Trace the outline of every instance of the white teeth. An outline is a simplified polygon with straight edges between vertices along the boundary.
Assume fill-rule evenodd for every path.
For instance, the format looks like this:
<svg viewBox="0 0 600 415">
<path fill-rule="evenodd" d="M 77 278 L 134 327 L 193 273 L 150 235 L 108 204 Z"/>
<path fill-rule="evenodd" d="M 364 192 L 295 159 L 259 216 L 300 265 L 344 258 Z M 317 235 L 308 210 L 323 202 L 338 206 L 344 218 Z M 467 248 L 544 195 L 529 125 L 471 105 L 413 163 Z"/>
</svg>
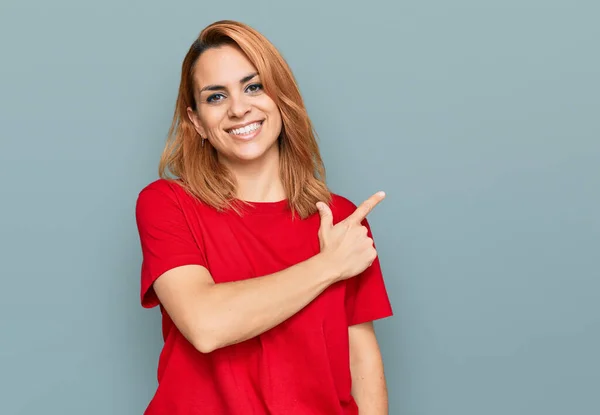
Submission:
<svg viewBox="0 0 600 415">
<path fill-rule="evenodd" d="M 229 131 L 231 134 L 238 135 L 244 135 L 254 131 L 259 128 L 261 124 L 260 122 L 256 122 L 256 123 L 251 124 L 239 129 L 233 129 Z"/>
</svg>

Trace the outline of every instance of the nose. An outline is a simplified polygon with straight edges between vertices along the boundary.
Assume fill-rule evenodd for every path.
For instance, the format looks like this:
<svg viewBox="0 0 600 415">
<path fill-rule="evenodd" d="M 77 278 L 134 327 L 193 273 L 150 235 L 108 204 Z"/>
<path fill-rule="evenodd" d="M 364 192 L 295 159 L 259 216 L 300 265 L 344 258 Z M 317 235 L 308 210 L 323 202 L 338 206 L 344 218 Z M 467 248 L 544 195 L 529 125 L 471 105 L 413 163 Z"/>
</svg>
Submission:
<svg viewBox="0 0 600 415">
<path fill-rule="evenodd" d="M 232 96 L 230 99 L 230 104 L 228 112 L 231 118 L 242 118 L 250 111 L 251 107 L 244 93 L 240 95 Z"/>
</svg>

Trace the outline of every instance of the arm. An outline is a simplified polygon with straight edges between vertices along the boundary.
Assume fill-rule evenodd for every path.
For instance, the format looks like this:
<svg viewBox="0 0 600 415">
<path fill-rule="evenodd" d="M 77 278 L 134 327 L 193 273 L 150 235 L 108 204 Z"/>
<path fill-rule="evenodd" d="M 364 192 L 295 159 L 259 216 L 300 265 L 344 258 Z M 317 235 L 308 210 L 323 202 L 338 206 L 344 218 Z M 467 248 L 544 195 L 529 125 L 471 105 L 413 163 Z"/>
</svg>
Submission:
<svg viewBox="0 0 600 415">
<path fill-rule="evenodd" d="M 207 269 L 198 265 L 190 265 L 174 268 L 166 272 L 155 281 L 154 286 L 156 294 L 177 327 L 196 349 L 204 353 L 232 344 L 238 343 L 256 336 L 279 324 L 302 309 L 336 280 L 337 276 L 321 254 L 281 271 L 265 276 L 227 283 L 215 284 Z"/>
<path fill-rule="evenodd" d="M 388 401 L 387 390 L 382 359 L 372 322 L 349 326 L 350 358 L 350 364 L 352 379 L 352 394 L 359 408 L 360 415 L 388 415 Z"/>
<path fill-rule="evenodd" d="M 330 285 L 337 281 L 359 275 L 376 257 L 376 252 L 366 230 L 360 223 L 379 201 L 383 199 L 384 194 L 376 194 L 366 201 L 344 220 L 334 226 L 332 211 L 323 203 L 318 204 L 321 217 L 321 225 L 319 229 L 320 253 L 307 260 L 275 273 L 246 280 L 216 284 L 207 268 L 203 266 L 202 254 L 189 230 L 186 220 L 176 199 L 171 193 L 160 191 L 142 191 L 137 203 L 136 216 L 144 258 L 142 270 L 142 295 L 151 285 L 157 298 L 148 304 L 161 303 L 179 330 L 195 348 L 202 352 L 207 352 L 252 338 L 279 324 L 302 309 Z M 162 272 L 153 274 L 158 268 Z"/>
</svg>

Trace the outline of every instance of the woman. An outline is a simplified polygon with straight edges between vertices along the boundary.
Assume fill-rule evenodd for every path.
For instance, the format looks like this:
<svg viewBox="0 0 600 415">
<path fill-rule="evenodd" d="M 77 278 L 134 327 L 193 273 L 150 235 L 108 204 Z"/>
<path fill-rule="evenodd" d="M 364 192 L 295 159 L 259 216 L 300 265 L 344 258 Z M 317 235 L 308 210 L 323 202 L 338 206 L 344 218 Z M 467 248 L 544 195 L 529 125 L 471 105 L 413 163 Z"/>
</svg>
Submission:
<svg viewBox="0 0 600 415">
<path fill-rule="evenodd" d="M 145 414 L 233 414 L 311 414 L 379 414 L 387 413 L 387 396 L 383 367 L 371 321 L 392 315 L 366 216 L 385 195 L 379 191 L 358 208 L 346 199 L 329 191 L 324 180 L 324 169 L 311 124 L 292 73 L 278 51 L 261 34 L 244 24 L 222 20 L 204 29 L 184 59 L 174 119 L 160 166 L 160 179 L 146 186 L 138 196 L 136 215 L 143 255 L 141 278 L 141 303 L 148 308 L 161 305 L 165 344 L 158 363 L 158 388 Z"/>
</svg>

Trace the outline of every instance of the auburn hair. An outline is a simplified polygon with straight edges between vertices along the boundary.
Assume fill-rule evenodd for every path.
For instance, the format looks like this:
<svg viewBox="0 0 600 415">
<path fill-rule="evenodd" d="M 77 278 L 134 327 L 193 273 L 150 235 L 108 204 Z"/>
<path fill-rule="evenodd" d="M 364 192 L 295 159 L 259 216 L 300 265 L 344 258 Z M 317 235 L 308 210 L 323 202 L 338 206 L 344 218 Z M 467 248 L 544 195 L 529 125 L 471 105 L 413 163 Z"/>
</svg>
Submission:
<svg viewBox="0 0 600 415">
<path fill-rule="evenodd" d="M 219 161 L 216 149 L 210 145 L 201 145 L 202 140 L 187 115 L 187 108 L 197 109 L 194 94 L 194 67 L 201 54 L 208 49 L 228 45 L 236 45 L 256 67 L 265 91 L 279 108 L 282 119 L 282 129 L 278 141 L 280 156 L 280 174 L 292 214 L 304 218 L 316 212 L 316 202 L 321 201 L 329 204 L 332 198 L 325 181 L 325 169 L 320 153 L 314 129 L 308 115 L 295 78 L 287 63 L 272 43 L 259 32 L 245 24 L 228 19 L 214 23 L 203 29 L 187 53 L 182 63 L 181 78 L 174 115 L 164 150 L 159 163 L 159 176 L 164 179 L 175 180 L 195 197 L 219 210 L 232 209 L 240 214 L 239 204 L 235 203 L 236 183 L 233 174 Z"/>
</svg>

